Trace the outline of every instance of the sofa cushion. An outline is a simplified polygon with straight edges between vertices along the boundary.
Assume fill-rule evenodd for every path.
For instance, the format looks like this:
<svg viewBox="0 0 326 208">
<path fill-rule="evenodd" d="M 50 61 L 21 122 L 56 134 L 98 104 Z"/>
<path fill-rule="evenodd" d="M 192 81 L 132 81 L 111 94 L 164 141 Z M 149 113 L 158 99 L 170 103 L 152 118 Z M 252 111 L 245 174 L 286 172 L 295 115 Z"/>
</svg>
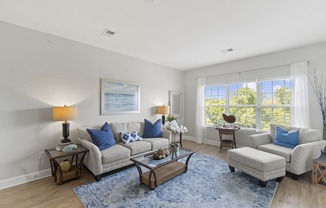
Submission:
<svg viewBox="0 0 326 208">
<path fill-rule="evenodd" d="M 146 138 L 142 141 L 149 142 L 151 145 L 151 149 L 154 150 L 155 150 L 166 147 L 169 145 L 169 140 L 164 138 Z"/>
<path fill-rule="evenodd" d="M 287 163 L 291 162 L 291 154 L 293 150 L 294 149 L 284 147 L 282 146 L 277 145 L 270 143 L 272 144 L 267 144 L 258 146 L 258 150 L 264 151 L 267 152 L 284 157 Z"/>
<path fill-rule="evenodd" d="M 147 151 L 151 151 L 152 150 L 151 147 L 151 143 L 142 141 L 138 141 L 136 142 L 129 143 L 127 144 L 123 144 L 122 142 L 120 143 L 119 144 L 127 148 L 131 151 L 131 155 L 136 155 Z"/>
<path fill-rule="evenodd" d="M 144 122 L 139 122 L 140 126 L 140 132 L 139 130 L 140 136 L 144 137 L 143 136 L 144 126 L 145 126 Z"/>
<path fill-rule="evenodd" d="M 86 129 L 90 129 L 93 127 L 79 127 L 81 128 L 77 128 L 78 137 L 83 140 L 90 141 L 91 143 L 91 139 L 89 134 Z"/>
<path fill-rule="evenodd" d="M 273 143 L 276 145 L 277 145 L 290 148 L 295 148 L 299 143 L 299 130 L 296 130 L 288 131 L 278 126 L 277 126 L 275 134 L 275 138 Z"/>
<path fill-rule="evenodd" d="M 299 144 L 301 144 L 317 141 L 322 139 L 321 132 L 319 130 L 315 129 L 302 128 L 301 130 L 300 128 L 299 137 Z"/>
<path fill-rule="evenodd" d="M 143 133 L 143 138 L 151 138 L 162 137 L 162 124 L 161 119 L 159 119 L 154 123 L 146 119 L 144 119 L 144 124 L 145 122 Z"/>
<path fill-rule="evenodd" d="M 288 127 L 280 126 L 281 127 L 288 131 L 297 130 L 299 130 L 299 144 L 302 144 L 311 142 L 321 140 L 321 133 L 319 130 L 315 129 L 304 128 Z M 270 133 L 273 141 L 275 138 L 276 127 L 279 125 L 273 124 L 271 124 L 270 127 Z"/>
<path fill-rule="evenodd" d="M 87 129 L 87 131 L 89 134 L 93 143 L 98 147 L 101 151 L 106 149 L 116 144 L 116 141 L 114 140 L 112 132 L 110 127 L 106 122 L 99 130 L 97 129 Z"/>
<path fill-rule="evenodd" d="M 129 149 L 118 144 L 116 144 L 109 148 L 102 151 L 101 150 L 102 160 L 102 164 L 104 164 L 121 160 L 130 157 L 130 151 Z"/>
<path fill-rule="evenodd" d="M 120 132 L 136 132 L 134 131 L 140 132 L 140 123 L 138 122 L 130 122 L 128 123 L 110 123 L 111 128 L 114 136 L 114 138 L 117 142 L 121 142 L 122 141 L 120 137 Z"/>
</svg>

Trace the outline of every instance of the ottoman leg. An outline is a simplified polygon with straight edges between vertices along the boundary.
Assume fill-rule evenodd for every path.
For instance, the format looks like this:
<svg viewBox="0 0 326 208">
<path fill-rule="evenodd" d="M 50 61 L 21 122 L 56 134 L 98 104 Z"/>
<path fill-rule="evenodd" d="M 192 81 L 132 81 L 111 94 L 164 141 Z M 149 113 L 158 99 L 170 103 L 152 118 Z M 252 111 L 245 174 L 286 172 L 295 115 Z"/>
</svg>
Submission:
<svg viewBox="0 0 326 208">
<path fill-rule="evenodd" d="M 262 187 L 266 187 L 267 183 L 267 181 L 265 181 L 259 180 L 259 185 Z"/>
<path fill-rule="evenodd" d="M 235 172 L 235 168 L 229 165 L 229 168 L 231 172 Z"/>
<path fill-rule="evenodd" d="M 276 181 L 280 183 L 281 182 L 283 181 L 284 177 L 285 176 L 276 178 Z"/>
</svg>

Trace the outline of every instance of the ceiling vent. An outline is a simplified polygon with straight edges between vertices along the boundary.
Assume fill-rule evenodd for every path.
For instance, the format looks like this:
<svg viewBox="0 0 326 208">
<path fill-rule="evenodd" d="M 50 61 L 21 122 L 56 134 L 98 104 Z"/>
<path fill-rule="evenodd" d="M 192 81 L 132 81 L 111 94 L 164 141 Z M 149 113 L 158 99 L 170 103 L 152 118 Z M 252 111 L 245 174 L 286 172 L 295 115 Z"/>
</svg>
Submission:
<svg viewBox="0 0 326 208">
<path fill-rule="evenodd" d="M 226 53 L 233 52 L 235 50 L 232 48 L 229 48 L 221 50 L 222 53 Z"/>
<path fill-rule="evenodd" d="M 105 31 L 101 34 L 105 36 L 111 37 L 117 33 L 109 29 L 105 29 Z"/>
</svg>

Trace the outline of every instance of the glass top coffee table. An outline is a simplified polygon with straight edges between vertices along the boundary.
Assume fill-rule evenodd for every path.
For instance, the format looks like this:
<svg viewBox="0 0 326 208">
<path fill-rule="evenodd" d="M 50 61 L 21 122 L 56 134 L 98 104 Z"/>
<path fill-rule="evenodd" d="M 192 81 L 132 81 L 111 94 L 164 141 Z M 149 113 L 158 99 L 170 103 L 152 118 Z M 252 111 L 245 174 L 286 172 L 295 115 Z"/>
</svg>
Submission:
<svg viewBox="0 0 326 208">
<path fill-rule="evenodd" d="M 187 172 L 188 168 L 188 163 L 191 157 L 195 152 L 195 151 L 183 148 L 179 148 L 179 152 L 176 156 L 172 157 L 172 152 L 166 158 L 158 160 L 153 159 L 153 153 L 138 157 L 129 159 L 134 162 L 136 166 L 139 173 L 140 181 L 143 184 L 147 185 L 149 189 L 155 189 L 159 185 L 183 173 Z M 149 170 L 144 173 L 140 166 L 147 168 Z M 184 161 L 178 161 L 183 158 L 187 159 Z"/>
</svg>

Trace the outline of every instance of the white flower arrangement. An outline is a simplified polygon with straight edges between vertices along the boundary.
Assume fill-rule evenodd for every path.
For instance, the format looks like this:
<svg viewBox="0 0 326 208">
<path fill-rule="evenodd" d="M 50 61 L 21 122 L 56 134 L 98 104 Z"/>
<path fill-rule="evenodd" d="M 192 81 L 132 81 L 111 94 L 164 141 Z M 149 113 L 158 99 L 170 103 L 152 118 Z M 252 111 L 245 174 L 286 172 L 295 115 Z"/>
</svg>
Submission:
<svg viewBox="0 0 326 208">
<path fill-rule="evenodd" d="M 179 126 L 177 122 L 175 121 L 177 120 L 172 120 L 174 121 L 166 121 L 163 127 L 165 129 L 171 130 L 172 132 L 177 133 L 184 133 L 188 132 L 188 131 L 187 127 L 186 127 L 182 125 Z"/>
</svg>

